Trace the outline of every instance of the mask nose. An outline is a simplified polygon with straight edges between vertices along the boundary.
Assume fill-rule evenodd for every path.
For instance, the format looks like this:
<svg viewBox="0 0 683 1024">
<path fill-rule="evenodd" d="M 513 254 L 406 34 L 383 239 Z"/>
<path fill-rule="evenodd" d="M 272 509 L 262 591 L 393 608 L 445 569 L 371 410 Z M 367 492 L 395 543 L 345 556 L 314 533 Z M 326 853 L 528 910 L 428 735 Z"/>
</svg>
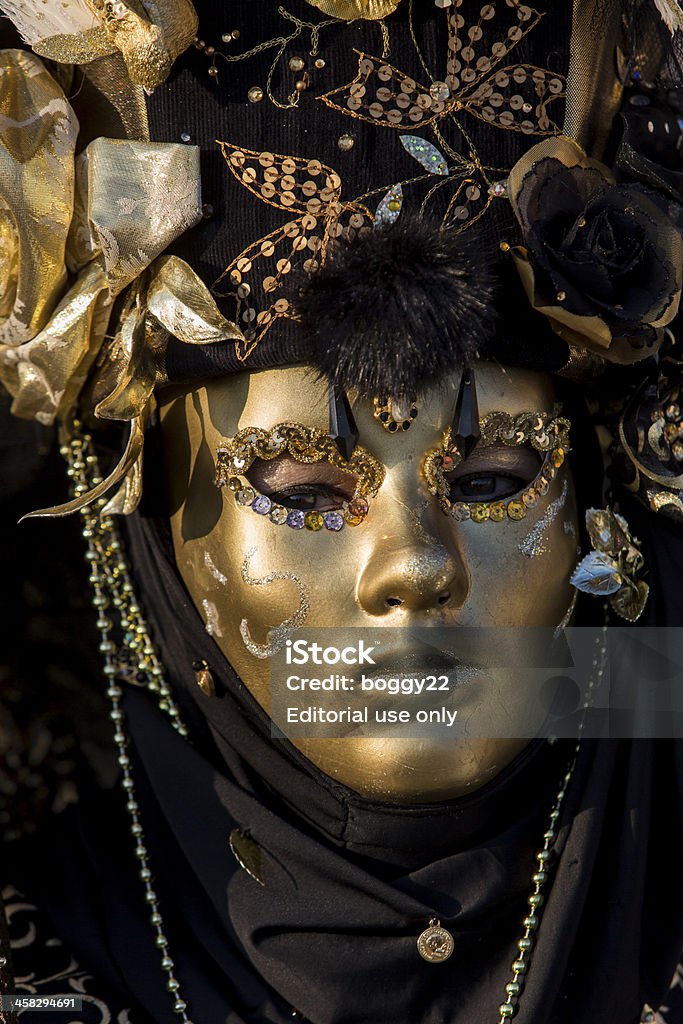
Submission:
<svg viewBox="0 0 683 1024">
<path fill-rule="evenodd" d="M 376 616 L 386 616 L 396 609 L 415 612 L 441 611 L 447 608 L 461 608 L 469 592 L 468 573 L 460 555 L 454 551 L 450 551 L 435 538 L 431 541 L 392 536 L 378 544 L 361 573 L 358 588 L 358 601 L 365 611 Z"/>
</svg>

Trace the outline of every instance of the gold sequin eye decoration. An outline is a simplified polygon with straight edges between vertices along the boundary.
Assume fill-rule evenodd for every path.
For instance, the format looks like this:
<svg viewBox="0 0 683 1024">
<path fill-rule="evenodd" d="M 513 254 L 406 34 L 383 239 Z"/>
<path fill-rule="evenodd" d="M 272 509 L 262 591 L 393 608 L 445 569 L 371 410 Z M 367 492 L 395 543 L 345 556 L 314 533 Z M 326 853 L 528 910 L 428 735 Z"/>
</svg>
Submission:
<svg viewBox="0 0 683 1024">
<path fill-rule="evenodd" d="M 410 400 L 404 400 L 383 396 L 373 398 L 373 417 L 389 432 L 394 433 L 408 430 L 418 415 L 417 399 L 414 395 Z"/>
<path fill-rule="evenodd" d="M 346 526 L 358 526 L 363 522 L 369 511 L 369 498 L 375 497 L 384 479 L 384 469 L 381 463 L 362 446 L 357 445 L 350 459 L 346 460 L 338 450 L 332 438 L 324 431 L 298 424 L 282 423 L 268 430 L 249 426 L 218 446 L 216 454 L 216 485 L 221 488 L 227 485 L 233 494 L 236 505 L 269 519 L 275 525 L 318 532 L 324 529 L 333 532 L 338 532 Z M 313 464 L 325 461 L 337 468 L 354 476 L 356 482 L 352 496 L 341 504 L 338 510 L 321 511 L 289 508 L 258 492 L 249 482 L 247 474 L 256 460 L 270 461 L 286 454 L 301 464 Z"/>
<path fill-rule="evenodd" d="M 547 413 L 525 412 L 513 417 L 504 412 L 494 412 L 481 419 L 481 437 L 476 448 L 501 444 L 512 447 L 527 444 L 545 457 L 535 479 L 518 494 L 509 499 L 487 502 L 452 501 L 450 497 L 451 482 L 448 477 L 463 460 L 463 455 L 453 440 L 450 428 L 445 431 L 442 444 L 428 453 L 423 462 L 423 472 L 430 492 L 439 498 L 442 510 L 457 521 L 470 520 L 479 523 L 509 520 L 518 521 L 525 518 L 529 509 L 534 508 L 548 492 L 569 451 L 570 420 Z"/>
</svg>

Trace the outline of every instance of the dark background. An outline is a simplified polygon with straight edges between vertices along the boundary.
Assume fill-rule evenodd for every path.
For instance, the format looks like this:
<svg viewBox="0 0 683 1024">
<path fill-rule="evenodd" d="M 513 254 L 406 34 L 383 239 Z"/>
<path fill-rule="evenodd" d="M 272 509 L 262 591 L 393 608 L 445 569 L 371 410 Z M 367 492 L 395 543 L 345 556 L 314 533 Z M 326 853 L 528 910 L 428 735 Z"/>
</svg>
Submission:
<svg viewBox="0 0 683 1024">
<path fill-rule="evenodd" d="M 0 638 L 0 836 L 9 839 L 35 831 L 46 816 L 75 798 L 77 778 L 92 770 L 102 782 L 111 776 L 110 730 L 93 613 L 90 604 L 79 518 L 34 520 L 18 525 L 19 518 L 28 511 L 54 504 L 67 498 L 67 481 L 55 430 L 17 419 L 9 414 L 9 400 L 3 391 L 0 397 Z"/>
</svg>

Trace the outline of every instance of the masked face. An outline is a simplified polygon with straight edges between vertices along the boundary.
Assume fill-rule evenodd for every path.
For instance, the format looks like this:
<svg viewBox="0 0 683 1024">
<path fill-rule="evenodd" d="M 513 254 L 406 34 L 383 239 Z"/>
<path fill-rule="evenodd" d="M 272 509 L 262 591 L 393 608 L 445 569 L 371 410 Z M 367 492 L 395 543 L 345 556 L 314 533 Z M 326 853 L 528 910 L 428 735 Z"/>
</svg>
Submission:
<svg viewBox="0 0 683 1024">
<path fill-rule="evenodd" d="M 537 484 L 550 460 L 527 440 L 481 442 L 467 459 L 447 471 L 445 481 L 452 505 L 486 508 L 486 522 L 446 514 L 428 466 L 430 453 L 442 451 L 444 433 L 452 422 L 460 374 L 420 397 L 418 415 L 408 431 L 389 432 L 375 416 L 371 401 L 354 404 L 360 446 L 356 475 L 344 471 L 334 458 L 306 462 L 286 452 L 231 469 L 245 474 L 220 490 L 215 485 L 216 452 L 242 431 L 247 444 L 257 436 L 277 445 L 270 429 L 291 423 L 304 452 L 312 431 L 328 432 L 328 388 L 304 367 L 250 373 L 219 379 L 192 393 L 167 400 L 161 410 L 174 546 L 181 575 L 211 634 L 260 705 L 270 711 L 270 645 L 276 627 L 385 627 L 390 626 L 555 627 L 565 618 L 573 596 L 568 578 L 576 560 L 576 509 L 567 463 Z M 323 771 L 365 795 L 397 801 L 426 802 L 451 798 L 484 784 L 500 771 L 528 741 L 511 739 L 429 740 L 359 738 L 296 739 L 296 746 Z M 482 422 L 495 412 L 517 417 L 532 410 L 550 421 L 557 410 L 550 380 L 542 375 L 482 363 L 477 365 L 477 391 Z M 368 515 L 353 517 L 354 501 L 368 502 Z M 517 507 L 533 485 L 533 495 L 518 519 Z M 256 494 L 268 499 L 259 512 L 250 506 Z"/>
</svg>

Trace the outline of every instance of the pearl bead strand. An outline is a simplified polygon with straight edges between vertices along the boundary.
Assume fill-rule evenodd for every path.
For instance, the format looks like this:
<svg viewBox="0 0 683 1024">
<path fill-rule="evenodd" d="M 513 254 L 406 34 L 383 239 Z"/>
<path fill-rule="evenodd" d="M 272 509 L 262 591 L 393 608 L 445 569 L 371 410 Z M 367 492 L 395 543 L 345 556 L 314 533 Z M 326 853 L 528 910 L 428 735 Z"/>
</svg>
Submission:
<svg viewBox="0 0 683 1024">
<path fill-rule="evenodd" d="M 81 509 L 82 535 L 87 544 L 86 558 L 93 595 L 92 601 L 98 616 L 96 624 L 100 635 L 99 649 L 104 659 L 103 671 L 111 704 L 110 717 L 114 725 L 114 735 L 131 833 L 135 844 L 134 853 L 139 865 L 138 875 L 141 880 L 162 970 L 166 976 L 166 987 L 171 995 L 174 1012 L 184 1024 L 193 1024 L 187 1014 L 187 1004 L 181 995 L 174 961 L 170 953 L 153 877 L 133 779 L 121 699 L 124 693 L 118 681 L 140 685 L 157 695 L 160 709 L 168 716 L 173 726 L 185 738 L 188 733 L 172 696 L 134 592 L 129 570 L 123 557 L 120 539 L 112 517 L 105 513 L 106 499 L 100 498 L 90 506 Z M 75 497 L 81 497 L 101 481 L 96 457 L 93 453 L 90 436 L 78 434 L 80 425 L 75 422 L 72 441 L 61 448 Z M 120 648 L 111 637 L 118 633 L 124 639 Z"/>
</svg>

